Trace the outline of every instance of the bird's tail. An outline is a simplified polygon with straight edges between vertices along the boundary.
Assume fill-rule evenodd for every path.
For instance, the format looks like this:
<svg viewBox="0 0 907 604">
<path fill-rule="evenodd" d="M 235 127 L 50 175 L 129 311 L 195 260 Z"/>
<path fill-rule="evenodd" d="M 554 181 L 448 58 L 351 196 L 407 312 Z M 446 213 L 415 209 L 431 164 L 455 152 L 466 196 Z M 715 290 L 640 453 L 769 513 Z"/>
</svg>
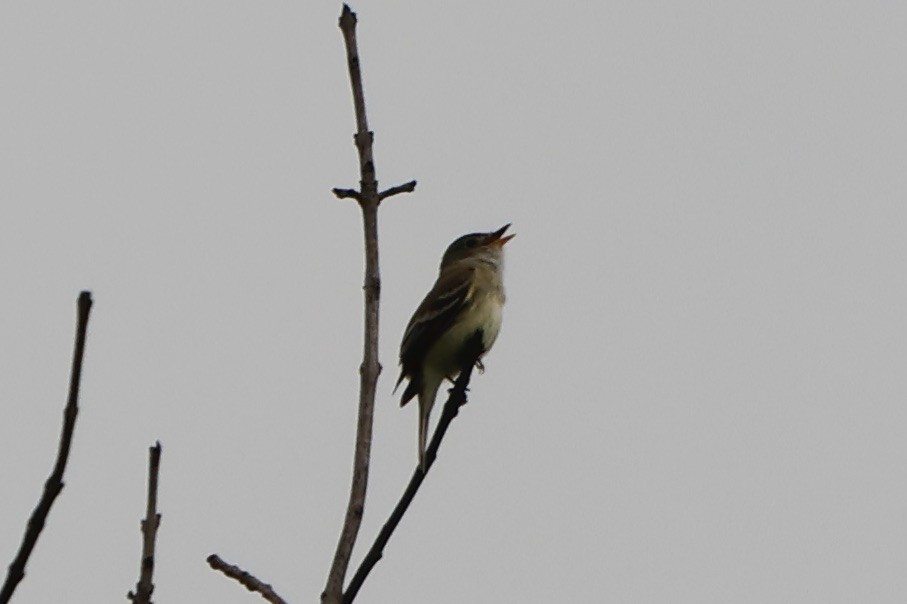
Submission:
<svg viewBox="0 0 907 604">
<path fill-rule="evenodd" d="M 427 470 L 427 464 L 426 453 L 430 414 L 436 398 L 437 392 L 441 383 L 441 379 L 430 379 L 425 381 L 422 391 L 418 394 L 419 410 L 418 456 L 420 468 L 424 474 Z"/>
<path fill-rule="evenodd" d="M 426 408 L 420 401 L 419 423 L 418 444 L 418 456 L 420 468 L 424 474 L 427 470 L 426 447 L 430 407 Z"/>
</svg>

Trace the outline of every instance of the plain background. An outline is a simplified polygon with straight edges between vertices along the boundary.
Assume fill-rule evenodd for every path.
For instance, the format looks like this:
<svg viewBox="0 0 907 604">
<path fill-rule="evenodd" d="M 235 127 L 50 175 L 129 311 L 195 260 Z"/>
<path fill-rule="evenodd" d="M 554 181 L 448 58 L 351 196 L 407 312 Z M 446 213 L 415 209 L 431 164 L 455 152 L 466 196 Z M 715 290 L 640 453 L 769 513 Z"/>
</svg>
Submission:
<svg viewBox="0 0 907 604">
<path fill-rule="evenodd" d="M 370 490 L 356 563 L 396 501 L 416 462 L 416 410 L 392 397 L 397 348 L 406 321 L 434 279 L 442 251 L 456 236 L 513 222 L 517 237 L 508 247 L 508 301 L 502 333 L 419 496 L 360 595 L 361 602 L 902 602 L 907 600 L 907 376 L 905 197 L 907 193 L 907 10 L 902 2 L 363 2 L 356 5 L 367 102 L 382 187 L 418 179 L 417 193 L 386 201 L 380 215 L 382 288 L 381 363 Z M 0 564 L 11 560 L 54 458 L 68 379 L 78 291 L 89 288 L 95 296 L 74 445 L 65 484 L 14 600 L 19 603 L 122 601 L 138 576 L 148 445 L 163 442 L 155 601 L 241 603 L 261 600 L 205 565 L 212 552 L 255 573 L 294 603 L 317 601 L 335 547 L 349 486 L 361 346 L 362 235 L 358 207 L 329 193 L 358 182 L 352 107 L 336 2 L 134 1 L 0 3 L 0 343 Z"/>
</svg>

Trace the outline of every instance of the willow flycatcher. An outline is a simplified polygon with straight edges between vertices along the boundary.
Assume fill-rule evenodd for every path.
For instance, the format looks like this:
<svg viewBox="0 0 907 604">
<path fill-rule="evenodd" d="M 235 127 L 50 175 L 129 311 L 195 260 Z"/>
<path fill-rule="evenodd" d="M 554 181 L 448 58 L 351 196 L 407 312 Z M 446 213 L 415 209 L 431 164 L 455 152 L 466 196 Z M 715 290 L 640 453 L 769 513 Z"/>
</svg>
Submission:
<svg viewBox="0 0 907 604">
<path fill-rule="evenodd" d="M 462 350 L 477 332 L 481 332 L 482 356 L 491 348 L 499 332 L 505 295 L 502 281 L 503 267 L 503 245 L 516 235 L 504 235 L 510 224 L 493 232 L 464 235 L 452 243 L 443 255 L 437 280 L 415 312 L 405 330 L 400 350 L 401 373 L 394 391 L 406 377 L 409 381 L 401 397 L 401 407 L 417 396 L 419 404 L 419 424 L 418 449 L 420 469 L 426 470 L 426 443 L 430 412 L 443 379 L 454 380 L 462 368 Z"/>
</svg>

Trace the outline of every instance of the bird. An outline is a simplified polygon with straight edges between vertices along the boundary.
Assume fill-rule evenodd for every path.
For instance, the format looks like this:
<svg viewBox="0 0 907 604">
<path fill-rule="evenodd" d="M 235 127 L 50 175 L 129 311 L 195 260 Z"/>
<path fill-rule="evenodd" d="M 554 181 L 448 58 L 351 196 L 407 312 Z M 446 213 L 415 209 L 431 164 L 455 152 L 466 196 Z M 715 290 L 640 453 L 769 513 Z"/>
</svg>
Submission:
<svg viewBox="0 0 907 604">
<path fill-rule="evenodd" d="M 399 360 L 401 371 L 393 392 L 395 393 L 404 379 L 409 379 L 400 401 L 401 408 L 415 397 L 418 401 L 418 462 L 424 475 L 426 469 L 426 442 L 430 415 L 439 388 L 445 379 L 453 381 L 462 369 L 464 349 L 480 333 L 482 349 L 477 366 L 482 370 L 481 358 L 490 350 L 499 333 L 505 296 L 503 284 L 503 246 L 516 235 L 505 235 L 510 223 L 494 231 L 463 235 L 450 244 L 443 255 L 436 282 L 417 308 L 405 329 L 400 348 Z"/>
</svg>

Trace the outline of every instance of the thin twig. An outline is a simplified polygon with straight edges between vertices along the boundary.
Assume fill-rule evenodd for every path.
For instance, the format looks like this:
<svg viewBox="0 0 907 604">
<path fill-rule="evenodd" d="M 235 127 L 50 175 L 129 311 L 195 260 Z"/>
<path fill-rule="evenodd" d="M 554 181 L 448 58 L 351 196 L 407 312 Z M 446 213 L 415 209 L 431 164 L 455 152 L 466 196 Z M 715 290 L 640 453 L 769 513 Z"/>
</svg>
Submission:
<svg viewBox="0 0 907 604">
<path fill-rule="evenodd" d="M 417 181 L 413 180 L 412 181 L 387 189 L 379 194 L 379 200 L 384 200 L 384 199 L 401 193 L 412 192 L 414 191 L 417 183 Z"/>
<path fill-rule="evenodd" d="M 136 604 L 151 604 L 151 596 L 154 590 L 153 573 L 155 562 L 155 543 L 157 531 L 160 524 L 161 514 L 157 513 L 157 497 L 161 450 L 159 440 L 155 445 L 149 448 L 149 465 L 147 502 L 145 519 L 141 523 L 141 530 L 143 537 L 143 546 L 139 580 L 136 585 L 136 591 L 127 593 L 127 597 Z"/>
<path fill-rule="evenodd" d="M 331 190 L 338 199 L 344 199 L 351 198 L 361 202 L 361 197 L 360 192 L 352 189 L 348 189 L 334 188 Z"/>
<path fill-rule="evenodd" d="M 0 592 L 0 604 L 7 604 L 16 588 L 25 575 L 25 566 L 44 526 L 51 506 L 63 488 L 63 475 L 67 464 L 75 422 L 78 412 L 78 399 L 88 320 L 92 303 L 91 293 L 83 290 L 78 297 L 78 319 L 68 397 L 55 465 L 51 474 L 45 484 L 42 496 L 29 519 L 20 549 L 9 567 L 8 574 Z"/>
<path fill-rule="evenodd" d="M 285 600 L 275 593 L 271 585 L 264 583 L 253 575 L 237 566 L 231 565 L 227 563 L 215 554 L 211 554 L 207 559 L 208 564 L 214 569 L 220 571 L 229 577 L 234 579 L 244 586 L 250 591 L 260 593 L 263 598 L 273 604 L 287 604 Z"/>
<path fill-rule="evenodd" d="M 346 589 L 343 598 L 343 604 L 351 604 L 371 570 L 383 556 L 383 550 L 416 494 L 436 458 L 439 447 L 451 422 L 458 414 L 460 407 L 466 404 L 468 386 L 473 368 L 483 353 L 481 332 L 477 332 L 464 348 L 462 369 L 452 388 L 426 453 L 426 473 L 422 472 L 417 465 L 412 477 L 401 498 L 388 518 Z"/>
</svg>

